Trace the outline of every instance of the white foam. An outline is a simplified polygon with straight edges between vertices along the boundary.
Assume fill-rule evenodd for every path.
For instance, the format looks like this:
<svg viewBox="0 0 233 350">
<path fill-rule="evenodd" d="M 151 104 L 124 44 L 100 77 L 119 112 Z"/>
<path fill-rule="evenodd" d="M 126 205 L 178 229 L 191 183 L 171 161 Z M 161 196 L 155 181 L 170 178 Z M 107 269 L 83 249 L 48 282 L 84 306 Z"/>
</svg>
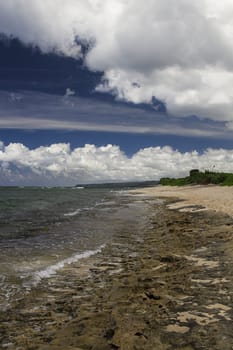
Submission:
<svg viewBox="0 0 233 350">
<path fill-rule="evenodd" d="M 78 214 L 83 210 L 80 209 L 78 209 L 72 212 L 65 213 L 64 216 L 74 216 Z"/>
<path fill-rule="evenodd" d="M 31 281 L 34 286 L 38 284 L 41 280 L 42 279 L 46 278 L 47 279 L 53 276 L 57 273 L 57 271 L 62 269 L 65 265 L 69 265 L 78 261 L 81 259 L 90 257 L 100 252 L 105 246 L 106 245 L 101 245 L 100 247 L 95 250 L 88 250 L 81 253 L 79 253 L 75 254 L 70 257 L 59 262 L 46 268 L 46 269 L 38 271 L 34 273 L 33 280 Z"/>
<path fill-rule="evenodd" d="M 91 207 L 83 207 L 85 208 L 81 208 L 71 212 L 65 213 L 64 216 L 68 217 L 66 216 L 71 217 L 77 215 L 82 212 L 85 211 L 93 210 L 95 208 Z"/>
<path fill-rule="evenodd" d="M 103 206 L 111 206 L 116 205 L 116 202 L 114 201 L 102 201 L 98 203 L 96 203 L 96 207 Z"/>
<path fill-rule="evenodd" d="M 109 192 L 114 193 L 117 195 L 122 196 L 132 196 L 132 194 L 128 191 L 130 190 L 112 190 Z"/>
</svg>

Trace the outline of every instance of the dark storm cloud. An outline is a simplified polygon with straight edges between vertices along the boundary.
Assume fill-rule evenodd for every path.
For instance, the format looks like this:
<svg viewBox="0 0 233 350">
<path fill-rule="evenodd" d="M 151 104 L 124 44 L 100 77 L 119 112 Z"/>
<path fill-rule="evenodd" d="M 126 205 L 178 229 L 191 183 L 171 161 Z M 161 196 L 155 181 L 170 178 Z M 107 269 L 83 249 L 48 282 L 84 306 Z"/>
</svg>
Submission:
<svg viewBox="0 0 233 350">
<path fill-rule="evenodd" d="M 231 1 L 225 0 L 218 2 L 210 0 L 178 0 L 174 2 L 167 0 L 148 0 L 145 5 L 141 0 L 71 0 L 67 1 L 59 0 L 35 0 L 31 1 L 21 0 L 10 0 L 0 2 L 0 31 L 8 35 L 18 36 L 24 43 L 39 46 L 43 53 L 53 52 L 77 59 L 83 58 L 90 71 L 104 71 L 104 79 L 102 83 L 97 84 L 97 90 L 114 94 L 117 98 L 136 103 L 146 102 L 150 104 L 152 96 L 156 96 L 160 100 L 166 102 L 168 112 L 172 115 L 184 117 L 193 114 L 218 121 L 225 121 L 227 126 L 231 125 L 233 118 L 232 112 L 233 108 L 233 50 L 232 39 L 233 27 L 232 23 L 233 5 Z M 88 43 L 89 50 L 83 57 L 82 42 Z"/>
<path fill-rule="evenodd" d="M 142 108 L 121 103 L 112 103 L 95 99 L 83 98 L 67 94 L 68 86 L 63 96 L 34 92 L 20 91 L 22 92 L 13 92 L 0 91 L 0 128 L 37 129 L 56 129 L 79 130 L 90 130 L 116 132 L 164 134 L 200 137 L 220 138 L 224 136 L 227 138 L 232 138 L 232 132 L 227 130 L 224 123 L 214 122 L 207 120 L 201 121 L 195 117 L 191 117 L 187 119 L 179 119 L 165 114 L 155 113 L 152 108 L 147 110 Z"/>
</svg>

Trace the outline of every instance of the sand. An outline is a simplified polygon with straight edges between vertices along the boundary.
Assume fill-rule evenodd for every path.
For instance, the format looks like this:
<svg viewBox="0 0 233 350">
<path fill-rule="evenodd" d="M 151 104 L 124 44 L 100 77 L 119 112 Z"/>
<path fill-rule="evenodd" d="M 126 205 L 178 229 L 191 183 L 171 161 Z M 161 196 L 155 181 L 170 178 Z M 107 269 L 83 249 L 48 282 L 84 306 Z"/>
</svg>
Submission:
<svg viewBox="0 0 233 350">
<path fill-rule="evenodd" d="M 173 350 L 233 350 L 232 324 L 233 318 L 233 218 L 223 213 L 230 213 L 227 207 L 232 201 L 232 189 L 215 187 L 171 188 L 162 188 L 144 189 L 139 193 L 138 200 L 143 201 L 146 209 L 138 229 L 133 229 L 130 225 L 121 229 L 97 256 L 66 266 L 62 271 L 33 290 L 22 299 L 17 301 L 12 309 L 0 313 L 0 348 L 11 350 Z M 183 193 L 189 201 L 176 204 L 187 207 L 192 194 L 192 203 L 197 206 L 201 203 L 210 209 L 220 212 L 195 210 L 184 212 L 169 209 L 175 203 L 174 199 L 156 200 L 147 196 L 180 197 Z M 228 199 L 220 201 L 223 192 Z M 217 203 L 212 202 L 210 198 L 216 198 Z"/>
<path fill-rule="evenodd" d="M 178 209 L 181 211 L 191 211 L 208 210 L 212 210 L 233 216 L 233 187 L 225 187 L 212 185 L 204 186 L 198 186 L 186 186 L 182 187 L 172 186 L 158 186 L 150 188 L 144 188 L 139 190 L 131 191 L 133 193 L 142 193 L 140 194 L 156 197 L 173 197 L 178 198 L 182 200 L 182 202 L 178 202 L 170 205 L 170 209 Z"/>
</svg>

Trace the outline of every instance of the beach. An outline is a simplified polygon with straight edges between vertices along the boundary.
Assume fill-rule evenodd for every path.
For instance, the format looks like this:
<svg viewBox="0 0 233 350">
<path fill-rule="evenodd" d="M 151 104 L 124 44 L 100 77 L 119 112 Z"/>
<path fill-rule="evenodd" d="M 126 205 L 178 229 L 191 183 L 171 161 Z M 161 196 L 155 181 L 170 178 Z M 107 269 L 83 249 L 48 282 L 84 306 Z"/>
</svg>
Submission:
<svg viewBox="0 0 233 350">
<path fill-rule="evenodd" d="M 0 331 L 2 348 L 8 349 L 73 350 L 129 350 L 133 349 L 140 350 L 211 350 L 232 350 L 233 346 L 232 324 L 233 316 L 232 306 L 233 290 L 233 242 L 232 189 L 212 186 L 198 187 L 189 188 L 165 188 L 159 187 L 140 189 L 127 193 L 134 197 L 134 205 L 139 206 L 137 226 L 132 217 L 132 210 L 125 213 L 129 215 L 127 225 L 122 225 L 114 234 L 112 239 L 95 255 L 66 266 L 54 276 L 29 291 L 25 297 L 16 301 L 12 308 L 5 312 L 0 313 Z"/>
<path fill-rule="evenodd" d="M 224 186 L 208 185 L 209 186 L 198 185 L 194 186 L 158 186 L 150 188 L 146 188 L 139 190 L 134 191 L 134 192 L 149 196 L 155 197 L 169 198 L 173 197 L 178 198 L 183 201 L 174 204 L 169 207 L 172 209 L 178 209 L 184 211 L 191 211 L 201 209 L 207 210 L 211 210 L 219 212 L 233 216 L 233 187 Z"/>
</svg>

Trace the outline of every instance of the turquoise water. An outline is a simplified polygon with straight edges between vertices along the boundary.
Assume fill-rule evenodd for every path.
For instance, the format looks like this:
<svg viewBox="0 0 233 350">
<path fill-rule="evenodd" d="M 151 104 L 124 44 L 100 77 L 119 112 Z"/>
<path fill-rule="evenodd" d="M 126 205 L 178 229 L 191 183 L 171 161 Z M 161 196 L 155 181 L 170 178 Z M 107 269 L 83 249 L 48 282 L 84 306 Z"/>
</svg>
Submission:
<svg viewBox="0 0 233 350">
<path fill-rule="evenodd" d="M 49 278 L 65 265 L 76 261 L 83 257 L 88 257 L 100 251 L 106 243 L 110 241 L 115 232 L 119 230 L 140 217 L 140 205 L 132 206 L 138 200 L 133 196 L 127 195 L 128 192 L 116 191 L 111 188 L 21 188 L 11 187 L 13 188 L 0 188 L 0 285 L 1 289 L 0 296 L 0 307 L 6 307 L 13 300 L 20 296 L 22 292 L 39 283 L 43 283 L 43 278 Z"/>
</svg>

